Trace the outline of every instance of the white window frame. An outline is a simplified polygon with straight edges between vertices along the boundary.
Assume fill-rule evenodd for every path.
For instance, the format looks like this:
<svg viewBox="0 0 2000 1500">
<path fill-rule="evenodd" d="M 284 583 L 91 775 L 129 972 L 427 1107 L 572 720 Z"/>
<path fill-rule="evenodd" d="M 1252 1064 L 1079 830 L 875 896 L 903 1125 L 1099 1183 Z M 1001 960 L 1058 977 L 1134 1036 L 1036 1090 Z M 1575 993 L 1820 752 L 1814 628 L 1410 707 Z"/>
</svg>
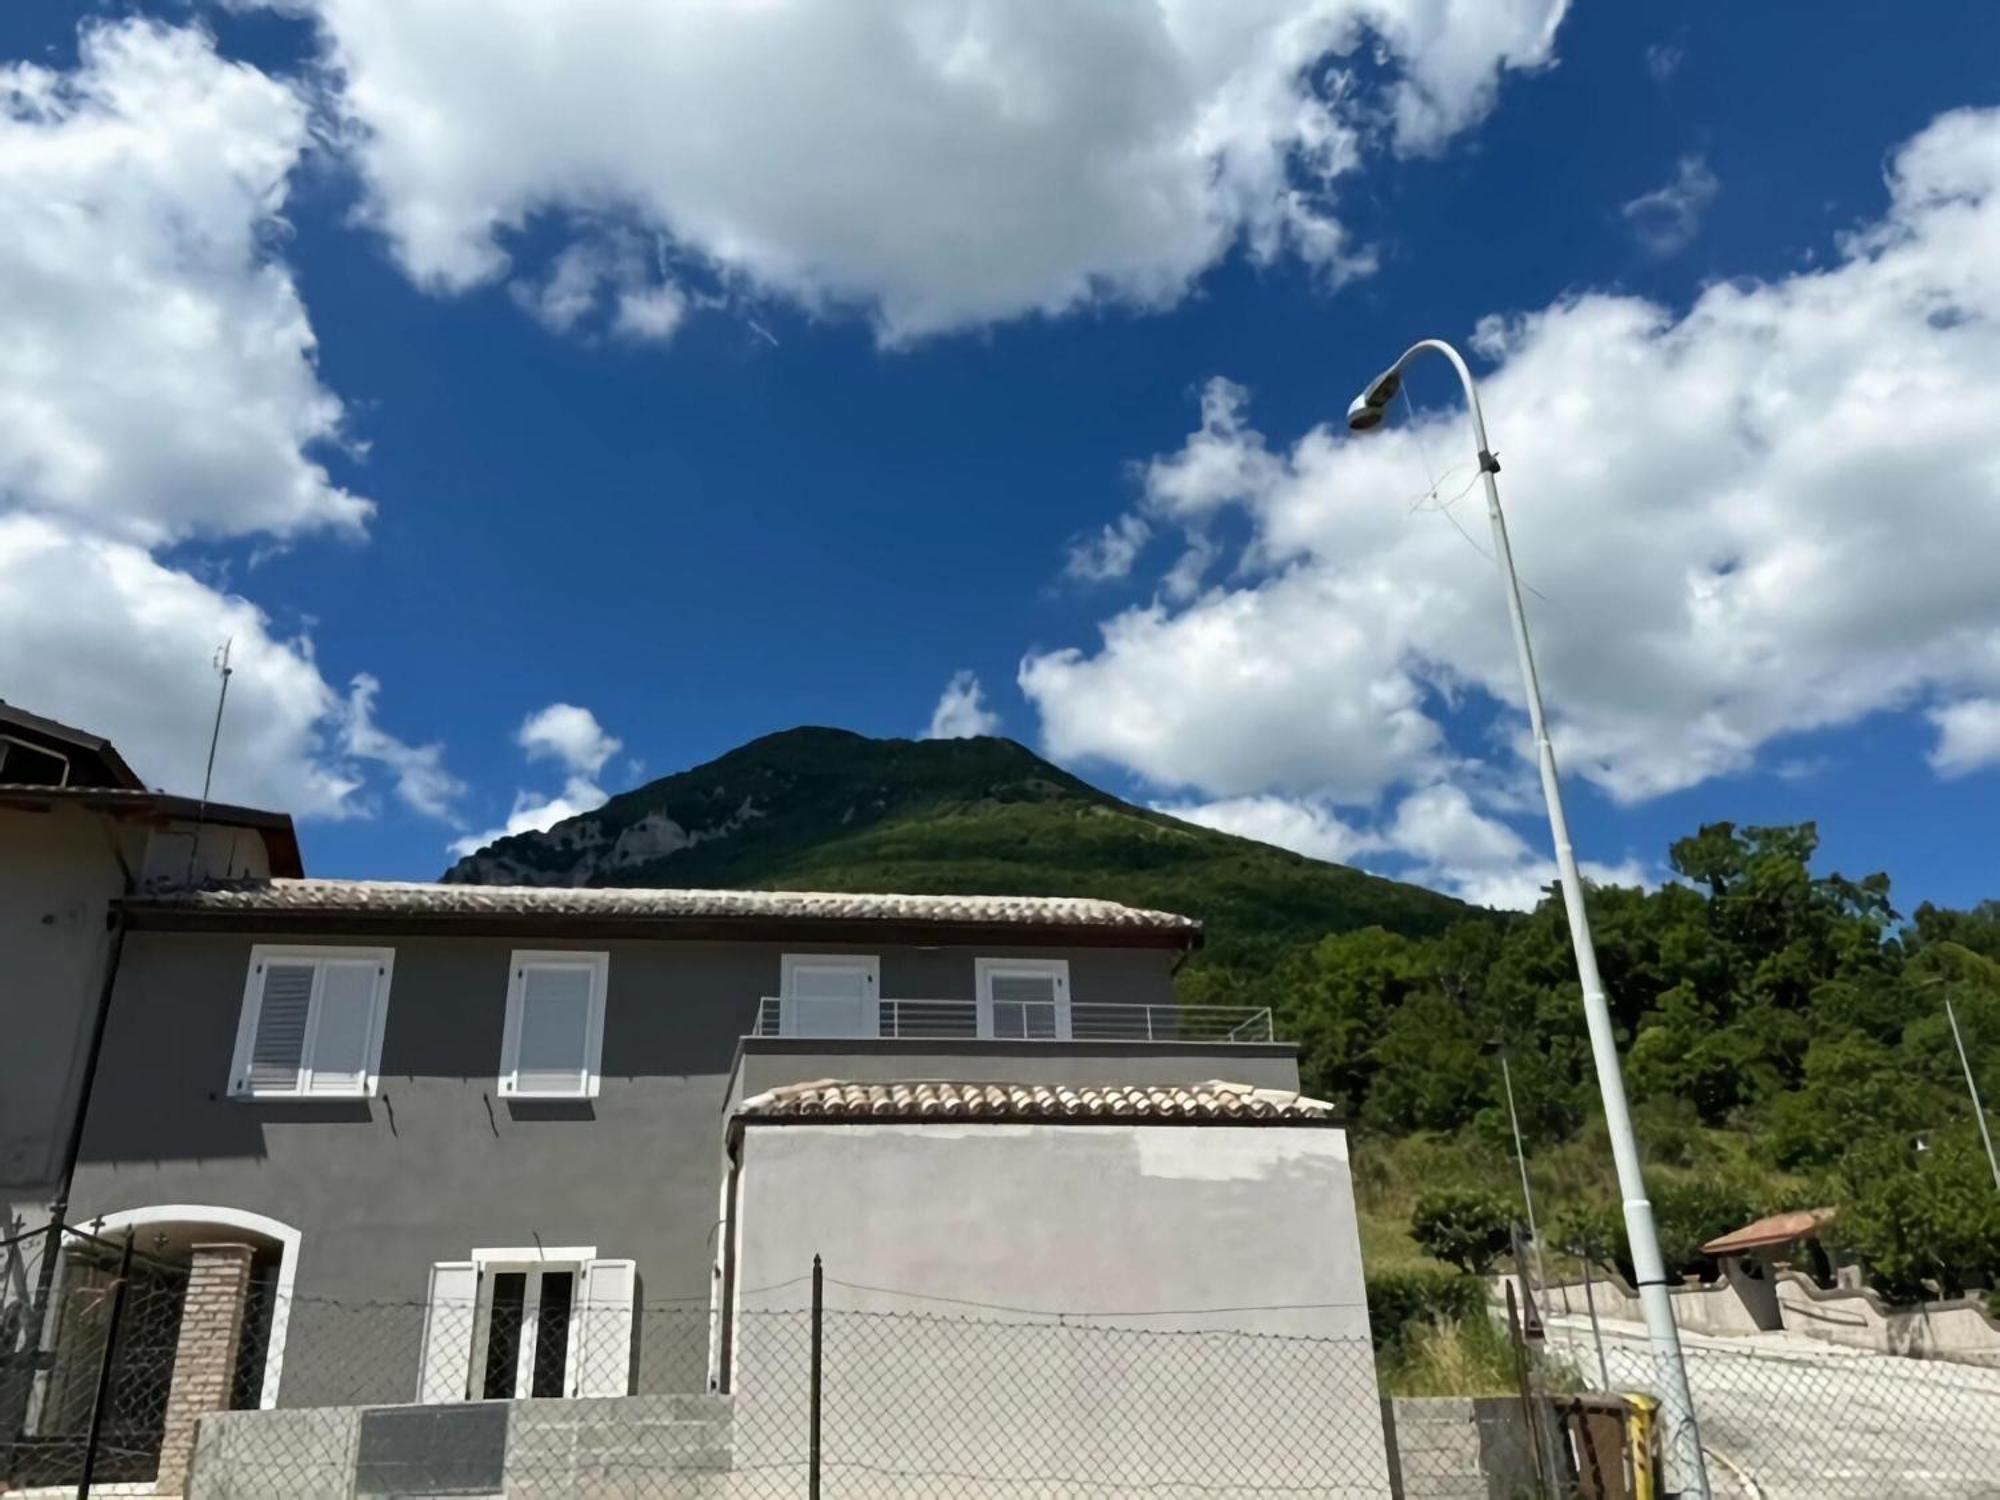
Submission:
<svg viewBox="0 0 2000 1500">
<path fill-rule="evenodd" d="M 977 1036 L 983 1039 L 994 1039 L 993 979 L 998 976 L 1020 975 L 1055 978 L 1055 1040 L 1068 1041 L 1072 1035 L 1069 960 L 1056 958 L 980 957 L 975 959 L 977 1007 Z"/>
<path fill-rule="evenodd" d="M 531 1390 L 539 1325 L 538 1318 L 542 1273 L 552 1271 L 572 1274 L 572 1301 L 565 1354 L 563 1398 L 570 1396 L 576 1379 L 584 1317 L 585 1274 L 588 1264 L 597 1258 L 596 1247 L 557 1247 L 546 1249 L 531 1247 L 474 1249 L 470 1255 L 477 1274 L 477 1290 L 466 1377 L 468 1393 L 483 1381 L 491 1324 L 494 1276 L 504 1272 L 523 1272 L 527 1277 L 522 1307 L 513 1396 L 490 1399 L 532 1399 L 521 1392 Z M 470 1399 L 487 1399 L 481 1394 Z"/>
<path fill-rule="evenodd" d="M 794 975 L 800 967 L 831 967 L 857 969 L 865 974 L 867 993 L 864 1001 L 862 1038 L 878 1038 L 881 1034 L 880 1009 L 880 958 L 878 954 L 838 954 L 784 953 L 781 960 L 780 1011 L 780 1035 L 790 1037 L 802 1035 L 796 1027 Z"/>
<path fill-rule="evenodd" d="M 511 1099 L 593 1099 L 598 1096 L 601 1079 L 601 1060 L 609 952 L 570 950 L 516 950 L 510 954 L 503 1043 L 497 1083 L 500 1094 Z M 536 967 L 566 967 L 587 969 L 591 976 L 585 1034 L 585 1074 L 581 1089 L 522 1089 L 519 1084 L 519 1048 L 527 968 Z"/>
<path fill-rule="evenodd" d="M 393 979 L 394 949 L 335 945 L 319 946 L 257 944 L 251 949 L 230 1072 L 228 1095 L 233 1098 L 251 1100 L 345 1100 L 372 1097 L 377 1093 L 385 1018 Z M 374 962 L 378 968 L 365 1051 L 366 1071 L 358 1086 L 331 1091 L 311 1089 L 313 1052 L 317 1043 L 325 962 L 331 960 Z M 251 1064 L 263 996 L 263 967 L 271 962 L 313 963 L 315 972 L 295 1086 L 289 1089 L 253 1088 Z"/>
</svg>

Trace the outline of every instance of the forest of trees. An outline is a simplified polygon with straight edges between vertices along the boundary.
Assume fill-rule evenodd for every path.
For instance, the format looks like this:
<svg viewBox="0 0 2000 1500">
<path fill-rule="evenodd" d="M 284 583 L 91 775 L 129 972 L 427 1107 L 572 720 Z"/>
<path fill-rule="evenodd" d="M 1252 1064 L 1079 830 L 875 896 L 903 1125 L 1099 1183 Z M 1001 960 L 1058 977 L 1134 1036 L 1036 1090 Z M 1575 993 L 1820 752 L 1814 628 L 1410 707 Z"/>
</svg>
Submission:
<svg viewBox="0 0 2000 1500">
<path fill-rule="evenodd" d="M 1722 822 L 1672 845 L 1673 881 L 1652 892 L 1608 887 L 1591 893 L 1591 915 L 1640 1133 L 1649 1161 L 1683 1164 L 1703 1134 L 1725 1129 L 1745 1137 L 1744 1169 L 1727 1178 L 1662 1184 L 1661 1220 L 1669 1260 L 1696 1263 L 1700 1238 L 1778 1208 L 1830 1203 L 1840 1210 L 1831 1237 L 1886 1295 L 1902 1300 L 2000 1286 L 2000 1199 L 1981 1148 L 1944 1004 L 1952 999 L 1984 1098 L 2000 1099 L 2000 903 L 1897 912 L 1886 875 L 1857 880 L 1813 873 L 1814 824 L 1746 829 Z M 1561 897 L 1553 892 L 1532 915 L 1515 921 L 1465 920 L 1432 939 L 1405 937 L 1376 928 L 1336 935 L 1291 953 L 1267 976 L 1214 975 L 1214 996 L 1272 1004 L 1285 1034 L 1301 1042 L 1305 1087 L 1337 1102 L 1361 1134 L 1469 1133 L 1504 1142 L 1508 1123 L 1492 1046 L 1507 1047 L 1523 1129 L 1534 1147 L 1552 1147 L 1592 1127 L 1597 1095 Z M 1566 1208 L 1558 1236 L 1623 1260 L 1616 1208 L 1609 1200 Z"/>
</svg>

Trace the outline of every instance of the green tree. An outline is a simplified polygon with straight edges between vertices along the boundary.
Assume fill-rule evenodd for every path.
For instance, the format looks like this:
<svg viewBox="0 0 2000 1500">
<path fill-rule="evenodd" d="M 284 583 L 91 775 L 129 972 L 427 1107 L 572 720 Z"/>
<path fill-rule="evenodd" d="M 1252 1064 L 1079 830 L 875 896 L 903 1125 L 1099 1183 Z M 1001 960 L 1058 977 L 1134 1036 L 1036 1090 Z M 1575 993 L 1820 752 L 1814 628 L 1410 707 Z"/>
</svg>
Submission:
<svg viewBox="0 0 2000 1500">
<path fill-rule="evenodd" d="M 1899 1065 L 1896 1054 L 1859 1035 L 1847 1033 L 1814 1043 L 1806 1055 L 1804 1087 L 1778 1100 L 1770 1111 L 1766 1143 L 1778 1164 L 1790 1168 L 1828 1167 L 1838 1162 L 1856 1146 L 1882 1136 L 1912 1137 L 1935 1112 L 1935 1091 L 1924 1086 Z"/>
<path fill-rule="evenodd" d="M 1278 975 L 1283 997 L 1277 1014 L 1284 1029 L 1300 1046 L 1300 1072 L 1308 1091 L 1337 1102 L 1350 1117 L 1359 1113 L 1379 1063 L 1374 1050 L 1389 1019 L 1424 976 L 1425 942 L 1374 927 L 1328 937 L 1288 957 Z"/>
<path fill-rule="evenodd" d="M 1496 1194 L 1474 1189 L 1446 1188 L 1427 1193 L 1418 1200 L 1411 1218 L 1411 1234 L 1419 1246 L 1428 1254 L 1473 1275 L 1484 1275 L 1510 1247 L 1513 1217 L 1508 1204 Z"/>
<path fill-rule="evenodd" d="M 1837 1247 L 1862 1261 L 1872 1285 L 1894 1301 L 1961 1296 L 1972 1286 L 2000 1286 L 2000 1193 L 1995 1193 L 1984 1151 L 1971 1128 L 1928 1138 L 1926 1149 L 1918 1150 L 1913 1140 L 1882 1138 L 1851 1153 L 1838 1174 L 1843 1190 L 1838 1213 L 1827 1233 Z"/>
<path fill-rule="evenodd" d="M 1390 1019 L 1375 1050 L 1376 1073 L 1368 1094 L 1367 1113 L 1372 1120 L 1397 1130 L 1454 1130 L 1472 1120 L 1498 1090 L 1498 1064 L 1481 1052 L 1481 1028 L 1440 992 L 1427 989 L 1408 998 Z"/>
</svg>

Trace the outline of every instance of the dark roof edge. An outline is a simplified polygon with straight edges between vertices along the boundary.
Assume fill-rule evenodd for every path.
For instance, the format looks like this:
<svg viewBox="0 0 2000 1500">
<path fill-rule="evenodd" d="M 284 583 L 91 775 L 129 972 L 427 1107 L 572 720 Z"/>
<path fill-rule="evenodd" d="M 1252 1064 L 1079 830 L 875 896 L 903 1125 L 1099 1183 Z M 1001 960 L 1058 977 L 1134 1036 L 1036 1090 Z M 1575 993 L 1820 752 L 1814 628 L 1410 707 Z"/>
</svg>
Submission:
<svg viewBox="0 0 2000 1500">
<path fill-rule="evenodd" d="M 1014 946 L 1191 949 L 1200 945 L 1199 929 L 1153 929 L 1134 926 L 852 918 L 815 918 L 778 914 L 757 914 L 733 917 L 622 916 L 596 913 L 417 913 L 287 910 L 204 909 L 167 898 L 155 901 L 140 897 L 118 903 L 133 930 L 268 933 L 304 932 L 364 935 L 549 936 L 574 938 L 737 941 L 765 936 L 784 940 L 932 945 L 942 942 L 999 942 Z"/>
<path fill-rule="evenodd" d="M 197 798 L 135 788 L 49 787 L 12 785 L 0 787 L 0 806 L 43 810 L 55 804 L 78 805 L 115 815 L 181 819 L 256 830 L 262 837 L 273 877 L 303 878 L 302 857 L 292 819 L 288 814 L 212 801 L 204 804 Z"/>
<path fill-rule="evenodd" d="M 32 712 L 0 700 L 0 727 L 10 727 L 55 741 L 97 757 L 118 786 L 133 790 L 144 789 L 144 783 L 107 738 Z"/>
</svg>

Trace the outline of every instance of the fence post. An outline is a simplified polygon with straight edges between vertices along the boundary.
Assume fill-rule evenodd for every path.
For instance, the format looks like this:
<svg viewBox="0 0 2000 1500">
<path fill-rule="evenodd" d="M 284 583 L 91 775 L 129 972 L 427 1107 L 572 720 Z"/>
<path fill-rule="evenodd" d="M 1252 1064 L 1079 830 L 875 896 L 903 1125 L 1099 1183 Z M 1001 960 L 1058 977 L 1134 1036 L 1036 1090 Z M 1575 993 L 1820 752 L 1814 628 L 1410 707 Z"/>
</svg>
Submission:
<svg viewBox="0 0 2000 1500">
<path fill-rule="evenodd" d="M 78 1500 L 88 1500 L 102 1428 L 133 1253 L 133 1231 L 128 1229 L 125 1236 L 112 1298 L 93 1396 L 90 1420 L 77 1492 Z"/>
<path fill-rule="evenodd" d="M 816 1253 L 813 1261 L 811 1291 L 808 1486 L 809 1500 L 821 1500 L 821 1413 L 822 1379 L 823 1277 L 822 1258 Z"/>
<path fill-rule="evenodd" d="M 1527 1351 L 1521 1324 L 1514 1285 L 1511 1281 L 1505 1284 L 1510 1343 L 1514 1354 L 1518 1387 L 1531 1448 L 1536 1478 L 1536 1494 L 1548 1498 L 1554 1493 L 1543 1436 L 1543 1427 L 1531 1384 Z"/>
</svg>

